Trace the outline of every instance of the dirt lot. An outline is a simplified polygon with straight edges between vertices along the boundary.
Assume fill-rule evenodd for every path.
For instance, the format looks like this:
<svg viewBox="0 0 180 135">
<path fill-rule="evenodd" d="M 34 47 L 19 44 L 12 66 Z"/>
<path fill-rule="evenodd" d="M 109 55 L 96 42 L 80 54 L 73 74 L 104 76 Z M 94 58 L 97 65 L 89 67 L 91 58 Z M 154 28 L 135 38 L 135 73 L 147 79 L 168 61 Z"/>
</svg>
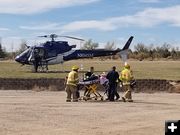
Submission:
<svg viewBox="0 0 180 135">
<path fill-rule="evenodd" d="M 117 135 L 164 135 L 164 124 L 165 120 L 169 120 L 180 119 L 180 94 L 157 93 L 153 94 L 145 94 L 141 93 L 137 94 L 133 94 L 135 102 L 133 103 L 125 103 L 121 101 L 116 102 L 98 101 L 89 101 L 87 102 L 83 101 L 76 103 L 66 103 L 65 100 L 66 94 L 63 92 L 51 92 L 45 91 L 41 92 L 29 91 L 0 91 L 0 134 L 3 135 L 110 135 L 108 134 Z"/>
</svg>

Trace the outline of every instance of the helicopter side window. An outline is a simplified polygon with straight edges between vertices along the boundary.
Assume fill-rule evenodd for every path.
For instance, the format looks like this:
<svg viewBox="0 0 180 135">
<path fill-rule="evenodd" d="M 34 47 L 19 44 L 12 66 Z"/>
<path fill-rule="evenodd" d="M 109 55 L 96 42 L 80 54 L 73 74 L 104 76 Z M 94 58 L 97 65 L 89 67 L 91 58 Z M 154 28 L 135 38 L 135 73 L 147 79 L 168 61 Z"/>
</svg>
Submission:
<svg viewBox="0 0 180 135">
<path fill-rule="evenodd" d="M 34 51 L 34 56 L 37 57 L 44 58 L 45 56 L 45 50 L 42 48 L 35 48 Z"/>
<path fill-rule="evenodd" d="M 35 48 L 34 51 L 34 57 L 39 57 L 39 49 Z"/>
<path fill-rule="evenodd" d="M 57 54 L 56 50 L 50 50 L 48 53 L 48 57 L 56 57 L 57 55 Z"/>
</svg>

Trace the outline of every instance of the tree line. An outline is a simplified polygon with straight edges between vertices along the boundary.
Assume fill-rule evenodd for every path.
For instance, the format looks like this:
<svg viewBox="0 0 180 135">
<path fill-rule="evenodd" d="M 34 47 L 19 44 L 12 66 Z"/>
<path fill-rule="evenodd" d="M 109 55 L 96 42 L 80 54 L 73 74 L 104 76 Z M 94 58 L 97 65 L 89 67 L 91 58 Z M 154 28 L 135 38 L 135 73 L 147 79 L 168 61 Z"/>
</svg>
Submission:
<svg viewBox="0 0 180 135">
<path fill-rule="evenodd" d="M 177 60 L 180 59 L 180 48 L 178 47 L 174 47 L 170 44 L 166 43 L 162 43 L 164 44 L 158 46 L 153 44 L 147 45 L 146 45 L 143 43 L 139 43 L 134 46 L 134 49 L 129 49 L 128 53 L 128 57 L 132 59 L 136 59 L 141 61 L 142 60 L 146 59 L 150 60 L 167 59 Z M 94 43 L 92 40 L 88 40 L 81 49 L 88 49 L 86 50 L 93 49 L 91 50 L 96 49 L 100 46 L 99 45 L 98 43 Z M 117 49 L 115 42 L 107 42 L 104 47 L 104 49 L 110 50 L 114 50 Z M 106 59 L 116 59 L 119 57 L 117 56 L 107 56 L 99 58 L 103 60 Z"/>
<path fill-rule="evenodd" d="M 171 59 L 175 60 L 180 59 L 180 52 L 179 47 L 174 47 L 171 45 L 167 43 L 165 43 L 159 46 L 156 46 L 152 44 L 148 45 L 146 45 L 142 43 L 138 43 L 138 44 L 134 46 L 134 51 L 130 50 L 129 51 L 129 58 L 131 58 L 141 60 L 147 59 L 152 60 L 164 58 L 162 59 Z"/>
<path fill-rule="evenodd" d="M 20 54 L 21 53 L 27 49 L 26 45 L 26 41 L 22 40 L 21 45 L 20 43 L 20 48 L 19 49 L 15 51 L 7 52 L 5 47 L 2 47 L 1 41 L 0 44 L 0 59 L 6 59 L 6 60 L 10 59 L 14 59 L 16 55 Z"/>
</svg>

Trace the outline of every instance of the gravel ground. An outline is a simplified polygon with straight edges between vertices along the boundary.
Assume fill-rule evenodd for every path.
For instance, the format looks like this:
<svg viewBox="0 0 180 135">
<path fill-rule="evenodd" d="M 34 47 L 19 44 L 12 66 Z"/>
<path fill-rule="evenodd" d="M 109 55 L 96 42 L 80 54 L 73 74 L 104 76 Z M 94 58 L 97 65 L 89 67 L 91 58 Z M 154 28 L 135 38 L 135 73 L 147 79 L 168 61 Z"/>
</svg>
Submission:
<svg viewBox="0 0 180 135">
<path fill-rule="evenodd" d="M 66 92 L 58 92 L 42 91 L 40 92 L 30 91 L 0 90 L 0 135 L 93 135 L 139 135 L 164 135 L 164 125 L 165 120 L 175 120 L 180 119 L 180 94 L 160 93 L 149 94 L 143 93 L 133 93 L 134 103 L 125 103 L 121 101 L 114 102 L 100 101 L 89 101 L 71 102 L 69 103 L 65 102 L 66 98 Z"/>
</svg>

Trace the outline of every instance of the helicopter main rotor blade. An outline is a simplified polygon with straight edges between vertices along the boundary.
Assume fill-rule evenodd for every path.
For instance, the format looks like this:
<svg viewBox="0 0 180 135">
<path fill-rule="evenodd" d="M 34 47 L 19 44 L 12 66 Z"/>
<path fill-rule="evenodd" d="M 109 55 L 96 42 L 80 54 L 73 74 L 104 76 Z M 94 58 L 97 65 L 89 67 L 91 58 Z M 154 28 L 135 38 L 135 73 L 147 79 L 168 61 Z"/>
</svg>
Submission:
<svg viewBox="0 0 180 135">
<path fill-rule="evenodd" d="M 39 37 L 43 37 L 47 38 L 48 36 L 49 35 L 45 35 L 43 36 L 37 36 Z"/>
<path fill-rule="evenodd" d="M 37 36 L 39 37 L 50 38 L 54 41 L 55 38 L 60 37 L 69 38 L 82 41 L 86 41 L 85 40 L 80 38 L 69 36 L 65 36 L 61 35 L 52 34 L 50 35 Z"/>
<path fill-rule="evenodd" d="M 59 36 L 57 37 L 62 37 L 69 38 L 82 41 L 86 41 L 83 39 L 70 36 Z"/>
</svg>

